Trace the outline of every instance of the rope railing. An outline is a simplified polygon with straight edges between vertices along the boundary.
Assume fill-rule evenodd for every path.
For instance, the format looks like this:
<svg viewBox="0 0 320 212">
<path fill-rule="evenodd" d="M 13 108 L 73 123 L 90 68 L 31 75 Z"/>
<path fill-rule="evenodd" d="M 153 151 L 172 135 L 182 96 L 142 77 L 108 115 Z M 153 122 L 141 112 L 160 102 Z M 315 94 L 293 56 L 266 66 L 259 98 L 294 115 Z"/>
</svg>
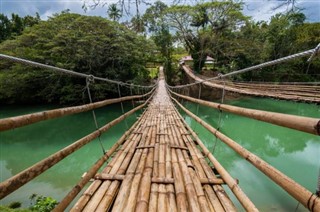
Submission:
<svg viewBox="0 0 320 212">
<path fill-rule="evenodd" d="M 153 96 L 152 94 L 144 103 L 129 111 L 110 122 L 97 130 L 87 135 L 61 150 L 57 152 L 37 163 L 21 172 L 10 178 L 0 183 L 0 200 L 6 196 L 19 188 L 25 184 L 41 174 L 59 162 L 63 159 L 90 142 L 97 137 L 108 130 L 112 127 L 120 122 L 130 115 L 143 108 L 151 99 Z"/>
<path fill-rule="evenodd" d="M 12 56 L 1 54 L 0 55 L 0 59 L 3 59 L 9 61 L 27 65 L 35 67 L 37 67 L 54 71 L 65 74 L 74 76 L 93 80 L 97 80 L 106 82 L 114 84 L 130 86 L 135 87 L 147 88 L 151 88 L 155 86 L 156 85 L 149 86 L 145 86 L 133 84 L 128 83 L 114 80 L 109 79 L 95 76 L 77 72 L 75 71 L 65 69 L 56 67 L 54 66 L 44 64 L 28 60 Z"/>
<path fill-rule="evenodd" d="M 77 106 L 62 108 L 51 110 L 40 112 L 24 115 L 13 117 L 0 119 L 0 132 L 3 131 L 20 127 L 28 125 L 42 121 L 61 117 L 88 111 L 98 108 L 100 108 L 108 105 L 126 101 L 139 99 L 150 95 L 154 92 L 155 88 L 154 87 L 151 91 L 145 94 L 141 95 L 127 96 L 119 98 L 109 99 L 93 103 Z"/>
<path fill-rule="evenodd" d="M 312 134 L 316 135 L 320 135 L 320 119 L 316 118 L 305 117 L 272 112 L 250 109 L 234 106 L 206 101 L 179 94 L 168 89 L 172 94 L 180 98 L 199 104 L 227 112 L 243 116 L 262 121 L 274 124 L 276 125 L 293 129 Z"/>
<path fill-rule="evenodd" d="M 200 83 L 207 82 L 213 80 L 220 79 L 235 75 L 240 74 L 251 71 L 256 70 L 258 70 L 267 67 L 285 62 L 295 59 L 308 56 L 311 55 L 310 60 L 311 56 L 312 58 L 318 53 L 320 46 L 320 42 L 315 48 L 298 53 L 274 60 L 266 62 L 261 64 L 246 68 L 235 71 L 225 74 L 203 80 L 199 80 L 196 82 L 188 84 L 176 86 L 168 86 L 171 88 L 179 88 L 192 86 Z"/>
<path fill-rule="evenodd" d="M 187 114 L 200 124 L 215 136 L 219 138 L 220 140 L 226 144 L 242 157 L 248 161 L 273 181 L 281 187 L 289 194 L 311 211 L 320 211 L 320 198 L 315 195 L 299 184 L 263 160 L 240 145 L 201 119 L 188 110 L 183 106 L 174 98 L 171 99 Z"/>
</svg>

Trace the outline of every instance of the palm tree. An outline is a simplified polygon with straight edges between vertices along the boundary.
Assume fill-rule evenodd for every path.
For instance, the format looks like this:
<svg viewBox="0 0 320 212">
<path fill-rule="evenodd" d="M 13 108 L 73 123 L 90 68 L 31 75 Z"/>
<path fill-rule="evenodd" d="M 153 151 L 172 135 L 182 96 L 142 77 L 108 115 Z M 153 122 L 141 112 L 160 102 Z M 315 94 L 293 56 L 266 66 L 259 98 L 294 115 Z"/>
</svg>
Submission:
<svg viewBox="0 0 320 212">
<path fill-rule="evenodd" d="M 109 18 L 113 20 L 114 21 L 118 21 L 121 17 L 122 16 L 121 12 L 117 7 L 117 5 L 113 3 L 114 4 L 111 4 L 109 5 L 107 13 L 108 13 Z"/>
</svg>

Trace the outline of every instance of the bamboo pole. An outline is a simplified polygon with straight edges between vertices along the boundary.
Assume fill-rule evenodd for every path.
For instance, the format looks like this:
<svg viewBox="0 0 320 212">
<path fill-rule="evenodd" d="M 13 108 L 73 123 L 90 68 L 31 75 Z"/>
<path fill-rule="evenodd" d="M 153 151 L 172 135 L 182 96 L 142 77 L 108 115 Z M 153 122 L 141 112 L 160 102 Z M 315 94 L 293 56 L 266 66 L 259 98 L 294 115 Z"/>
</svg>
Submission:
<svg viewBox="0 0 320 212">
<path fill-rule="evenodd" d="M 160 129 L 159 133 L 163 133 L 164 134 L 159 134 L 160 150 L 159 155 L 159 177 L 165 177 L 166 175 L 166 168 L 167 170 L 166 163 L 166 158 L 167 152 L 165 151 L 169 148 L 166 147 L 168 146 L 166 142 L 167 140 L 168 133 L 166 132 L 167 127 L 165 122 L 167 113 L 166 109 L 165 111 L 160 105 L 159 110 L 159 114 L 161 118 Z M 164 184 L 160 184 L 159 187 L 158 211 L 164 210 L 168 211 L 170 206 L 169 203 L 169 194 L 167 191 L 167 186 Z M 166 100 L 164 98 L 163 103 L 166 103 Z M 162 93 L 163 98 L 164 97 L 164 93 Z"/>
<path fill-rule="evenodd" d="M 110 207 L 110 205 L 112 202 L 115 196 L 116 191 L 118 190 L 118 186 L 120 185 L 120 181 L 112 181 L 108 180 L 103 182 L 99 189 L 91 199 L 87 206 L 86 206 L 84 211 L 103 210 L 105 210 Z M 133 155 L 135 147 L 137 146 L 142 137 L 142 134 L 134 134 L 132 138 L 132 141 L 131 139 L 126 141 L 126 143 L 130 143 L 129 144 L 125 150 L 121 154 L 117 159 L 117 160 L 112 168 L 110 172 L 110 174 L 123 174 L 127 168 Z"/>
<path fill-rule="evenodd" d="M 179 97 L 195 103 L 196 103 L 216 109 L 247 117 L 266 122 L 285 127 L 317 135 L 320 135 L 320 119 L 291 115 L 273 112 L 270 112 L 258 110 L 244 108 L 228 105 L 215 103 L 202 100 L 186 96 L 181 95 L 177 93 L 170 91 L 173 94 Z"/>
<path fill-rule="evenodd" d="M 169 135 L 165 136 L 166 151 L 166 155 L 165 158 L 166 162 L 165 163 L 166 169 L 165 174 L 166 172 L 166 178 L 172 178 L 173 174 L 172 169 L 172 161 L 170 144 L 169 133 L 170 133 L 169 128 L 170 127 L 167 122 L 168 122 L 168 120 L 165 116 L 167 128 L 166 127 L 165 132 Z M 175 212 L 177 211 L 177 206 L 175 197 L 174 192 L 174 185 L 172 184 L 168 184 L 170 185 L 166 185 L 166 189 L 168 197 L 168 211 Z M 166 115 L 170 115 L 170 110 L 169 112 L 168 110 Z"/>
<path fill-rule="evenodd" d="M 147 211 L 149 204 L 149 200 L 151 188 L 152 176 L 153 163 L 154 153 L 154 148 L 150 149 L 148 154 L 146 164 L 143 173 L 141 181 L 140 189 L 138 193 L 136 207 L 135 206 L 135 211 L 143 212 Z M 151 140 L 150 145 L 154 146 L 156 138 L 156 130 L 155 125 L 156 121 L 154 118 L 151 123 L 151 134 L 150 138 Z M 149 106 L 151 111 L 153 109 Z"/>
<path fill-rule="evenodd" d="M 200 211 L 200 205 L 197 196 L 195 186 L 190 175 L 186 161 L 184 159 L 183 155 L 182 150 L 176 148 L 172 155 L 174 157 L 172 158 L 177 157 L 178 163 L 181 170 L 185 188 L 189 205 L 190 209 L 190 211 Z M 174 130 L 172 133 L 176 139 L 172 140 L 176 142 L 175 145 L 183 146 L 183 143 L 180 136 L 179 135 L 178 131 Z"/>
<path fill-rule="evenodd" d="M 315 211 L 320 211 L 320 198 L 313 194 L 290 178 L 279 171 L 264 161 L 263 160 L 229 138 L 196 116 L 181 105 L 177 100 L 173 99 L 179 106 L 182 109 L 190 116 L 207 129 L 222 141 L 229 146 L 241 156 L 247 160 L 276 183 L 280 186 L 303 205 L 311 211 L 315 207 Z M 228 180 L 224 179 L 227 183 L 228 185 Z"/>
<path fill-rule="evenodd" d="M 84 105 L 64 108 L 57 109 L 40 112 L 24 115 L 13 117 L 8 118 L 0 119 L 0 132 L 3 131 L 11 129 L 17 128 L 35 123 L 42 121 L 61 117 L 73 114 L 84 112 L 105 106 L 112 104 L 141 98 L 142 97 L 151 95 L 154 90 L 153 88 L 151 91 L 146 94 L 142 95 L 128 96 L 120 98 L 106 100 Z"/>
<path fill-rule="evenodd" d="M 131 211 L 135 210 L 138 199 L 139 191 L 142 183 L 143 173 L 144 170 L 148 159 L 151 159 L 151 156 L 148 157 L 148 155 L 152 155 L 150 153 L 150 149 L 144 149 L 142 153 L 141 160 L 140 158 L 139 164 L 136 170 L 136 171 L 132 184 L 129 196 L 130 197 L 125 204 L 126 206 L 124 210 L 127 211 Z M 147 137 L 150 138 L 152 133 L 152 131 L 150 128 Z M 151 139 L 148 139 L 146 143 L 149 144 L 152 142 Z M 150 188 L 151 184 L 151 181 L 150 184 L 148 185 Z"/>
<path fill-rule="evenodd" d="M 187 167 L 189 167 L 189 171 L 192 175 L 193 182 L 198 184 L 198 180 L 194 179 L 195 176 L 194 169 L 190 167 L 194 165 L 196 170 L 197 170 L 197 174 L 201 177 L 206 177 L 204 171 L 201 166 L 198 162 L 197 158 L 191 146 L 190 145 L 191 140 L 189 131 L 187 134 L 186 129 L 186 128 L 178 117 L 178 112 L 177 110 L 175 114 L 176 126 L 180 127 L 174 131 L 180 131 L 181 135 L 185 138 L 189 138 L 190 140 L 186 139 L 186 140 L 182 138 L 182 139 L 187 146 L 189 151 L 192 158 L 193 164 L 190 164 L 192 165 Z M 202 210 L 206 211 L 213 207 L 216 211 L 222 211 L 224 210 L 221 204 L 223 203 L 223 199 L 220 201 L 212 189 L 209 185 L 208 185 L 203 188 L 198 187 L 198 194 L 200 205 L 202 206 Z M 209 195 L 205 195 L 204 190 L 206 193 L 210 192 L 209 196 L 211 197 L 210 201 L 206 202 L 206 196 L 208 196 Z M 185 155 L 184 153 L 185 158 L 188 158 L 188 156 L 184 150 Z M 212 173 L 211 177 L 215 177 L 212 170 L 210 170 Z M 226 209 L 229 209 L 225 211 L 233 211 L 229 208 Z"/>
</svg>

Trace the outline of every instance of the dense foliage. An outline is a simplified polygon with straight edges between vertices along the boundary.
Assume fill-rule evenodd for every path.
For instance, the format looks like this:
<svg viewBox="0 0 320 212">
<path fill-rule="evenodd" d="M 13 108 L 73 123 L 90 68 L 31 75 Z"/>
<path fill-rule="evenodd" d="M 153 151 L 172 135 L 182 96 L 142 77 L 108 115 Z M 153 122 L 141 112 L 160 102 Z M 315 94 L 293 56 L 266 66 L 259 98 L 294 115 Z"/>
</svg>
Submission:
<svg viewBox="0 0 320 212">
<path fill-rule="evenodd" d="M 243 4 L 232 1 L 215 1 L 208 3 L 200 3 L 192 6 L 188 5 L 182 5 L 167 7 L 161 6 L 166 9 L 154 15 L 156 23 L 147 20 L 146 25 L 152 31 L 154 27 L 164 22 L 167 23 L 170 32 L 174 34 L 174 38 L 178 44 L 182 43 L 186 50 L 186 54 L 193 56 L 193 69 L 199 73 L 202 71 L 206 57 L 211 56 L 215 61 L 211 74 L 226 73 L 244 68 L 314 48 L 320 43 L 320 23 L 305 23 L 305 14 L 291 10 L 287 13 L 280 13 L 272 17 L 270 21 L 255 22 L 249 17 L 244 16 L 242 12 Z M 290 62 L 264 69 L 260 71 L 250 72 L 240 75 L 235 76 L 232 80 L 267 81 L 277 82 L 284 81 L 320 81 L 319 71 L 320 67 L 320 62 L 319 58 L 314 58 L 312 63 L 308 63 L 306 58 L 301 58 Z M 154 37 L 155 41 L 162 40 L 157 37 L 162 36 L 163 40 L 166 35 L 160 35 L 157 30 Z M 155 42 L 162 50 L 163 44 Z M 169 59 L 173 57 L 168 55 Z"/>
<path fill-rule="evenodd" d="M 152 49 L 154 49 L 151 43 L 143 37 L 135 34 L 116 22 L 109 21 L 100 17 L 91 17 L 65 12 L 56 15 L 31 27 L 25 29 L 21 35 L 11 40 L 7 40 L 0 45 L 0 52 L 6 54 L 72 70 L 79 72 L 112 79 L 142 84 L 148 82 L 148 74 L 145 68 L 145 64 L 152 55 Z M 82 97 L 85 84 L 85 79 L 81 79 L 23 65 L 2 61 L 0 65 L 0 102 L 11 103 L 24 103 L 28 102 L 33 103 L 40 102 L 70 104 L 82 103 Z M 105 97 L 117 92 L 116 86 L 110 84 L 95 82 L 91 89 L 95 100 L 107 98 Z"/>
</svg>

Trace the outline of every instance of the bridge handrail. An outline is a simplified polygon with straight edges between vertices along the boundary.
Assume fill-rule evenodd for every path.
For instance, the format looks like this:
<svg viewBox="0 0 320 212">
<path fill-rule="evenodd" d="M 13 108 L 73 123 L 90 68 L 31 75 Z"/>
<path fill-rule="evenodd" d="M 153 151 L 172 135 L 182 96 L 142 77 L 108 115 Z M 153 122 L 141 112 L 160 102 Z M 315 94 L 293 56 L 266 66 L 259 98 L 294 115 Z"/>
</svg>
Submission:
<svg viewBox="0 0 320 212">
<path fill-rule="evenodd" d="M 0 119 L 0 132 L 3 131 L 20 127 L 28 125 L 42 121 L 61 117 L 73 114 L 84 112 L 112 104 L 121 102 L 125 101 L 139 99 L 151 95 L 152 91 L 153 93 L 155 89 L 154 87 L 151 91 L 145 94 L 141 95 L 127 96 L 119 98 L 109 99 L 93 103 L 77 106 L 62 108 L 33 113 L 19 116 Z"/>
<path fill-rule="evenodd" d="M 285 127 L 312 134 L 320 135 L 320 119 L 300 116 L 271 112 L 259 110 L 245 108 L 212 102 L 194 98 L 176 93 L 169 89 L 168 90 L 174 95 L 189 101 L 196 103 L 216 109 L 247 117 L 265 122 L 271 123 L 276 125 Z"/>
<path fill-rule="evenodd" d="M 100 128 L 76 141 L 70 145 L 46 158 L 26 169 L 4 181 L 0 183 L 0 200 L 6 196 L 19 188 L 36 177 L 44 172 L 59 162 L 66 157 L 82 147 L 105 132 L 118 123 L 123 120 L 127 117 L 145 106 L 151 99 L 153 96 L 152 94 L 144 103 L 138 106 L 122 115 Z"/>
<path fill-rule="evenodd" d="M 188 84 L 176 86 L 170 86 L 170 88 L 178 88 L 187 87 L 203 83 L 204 82 L 206 82 L 217 79 L 221 79 L 231 76 L 243 73 L 250 71 L 255 70 L 274 65 L 284 62 L 290 61 L 290 60 L 294 59 L 311 55 L 311 56 L 308 61 L 309 62 L 318 52 L 320 48 L 320 42 L 315 48 L 298 53 L 274 60 L 263 63 L 253 66 L 235 71 L 229 73 L 214 77 L 203 80 L 200 80 L 196 82 Z"/>
<path fill-rule="evenodd" d="M 302 204 L 311 211 L 315 210 L 320 208 L 320 198 L 281 172 L 263 160 L 240 145 L 204 121 L 188 110 L 178 102 L 175 98 L 171 97 L 174 102 L 185 112 L 191 117 L 213 134 L 216 137 L 226 144 L 241 156 L 248 161 L 267 176 L 281 187 L 288 193 Z M 314 211 L 320 211 L 316 210 Z"/>
<path fill-rule="evenodd" d="M 3 54 L 0 54 L 0 59 L 8 60 L 9 61 L 27 65 L 31 66 L 36 67 L 47 69 L 54 71 L 60 72 L 61 73 L 79 77 L 89 79 L 103 81 L 114 84 L 129 86 L 135 87 L 146 88 L 151 88 L 155 86 L 156 85 L 146 86 L 138 85 L 109 79 L 86 74 L 77 72 L 75 71 L 65 69 L 56 67 L 54 66 L 43 64 L 36 62 L 20 58 Z"/>
</svg>

